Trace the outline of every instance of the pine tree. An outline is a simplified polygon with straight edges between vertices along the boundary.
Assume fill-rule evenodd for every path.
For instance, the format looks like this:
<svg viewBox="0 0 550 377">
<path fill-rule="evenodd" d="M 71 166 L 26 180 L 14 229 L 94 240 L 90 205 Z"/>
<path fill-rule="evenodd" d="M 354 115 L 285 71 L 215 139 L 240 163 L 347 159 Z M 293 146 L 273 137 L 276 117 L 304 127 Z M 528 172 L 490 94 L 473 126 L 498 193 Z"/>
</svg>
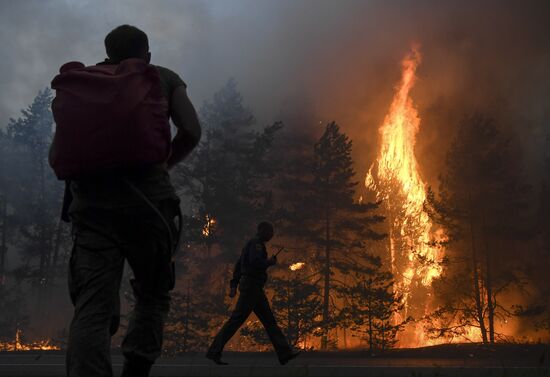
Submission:
<svg viewBox="0 0 550 377">
<path fill-rule="evenodd" d="M 312 271 L 307 267 L 291 272 L 285 268 L 279 268 L 275 276 L 271 277 L 265 289 L 273 293 L 271 304 L 272 310 L 279 326 L 292 346 L 304 349 L 313 348 L 308 342 L 310 338 L 319 336 L 320 319 L 322 315 L 322 306 L 319 287 L 311 282 L 309 278 Z M 248 337 L 257 344 L 267 347 L 271 344 L 262 325 L 257 320 L 241 331 L 242 335 Z"/>
<path fill-rule="evenodd" d="M 499 296 L 510 287 L 521 283 L 522 277 L 518 275 L 516 245 L 528 236 L 530 224 L 528 207 L 529 187 L 525 184 L 521 169 L 521 159 L 514 150 L 512 142 L 499 131 L 492 118 L 479 114 L 463 119 L 458 132 L 447 155 L 445 169 L 440 179 L 439 200 L 432 192 L 428 197 L 427 207 L 435 221 L 441 223 L 449 232 L 450 241 L 446 261 L 447 268 L 442 278 L 433 284 L 442 304 L 432 317 L 431 330 L 433 336 L 468 336 L 470 328 L 478 328 L 481 340 L 485 343 L 492 343 L 496 341 L 495 318 L 509 316 L 511 312 L 499 302 Z M 498 251 L 499 263 L 495 263 Z"/>
<path fill-rule="evenodd" d="M 273 159 L 271 151 L 274 138 L 283 125 L 276 123 L 258 131 L 253 113 L 247 108 L 234 80 L 230 80 L 221 90 L 214 95 L 213 100 L 204 104 L 199 113 L 203 131 L 203 140 L 186 162 L 177 167 L 174 176 L 177 188 L 189 198 L 189 210 L 185 217 L 185 248 L 181 256 L 199 263 L 198 273 L 194 277 L 198 283 L 210 288 L 206 293 L 216 304 L 203 313 L 212 324 L 224 321 L 228 313 L 228 284 L 233 266 L 248 238 L 254 235 L 257 223 L 265 219 L 273 220 L 272 179 L 276 172 L 278 165 Z"/>
<path fill-rule="evenodd" d="M 397 342 L 396 335 L 401 331 L 408 320 L 396 321 L 396 314 L 403 310 L 402 298 L 393 291 L 394 283 L 392 273 L 383 270 L 381 261 L 379 257 L 366 256 L 365 261 L 369 261 L 358 268 L 353 272 L 355 283 L 344 290 L 350 304 L 342 311 L 341 315 L 359 339 L 367 340 L 370 351 L 379 350 L 383 351 L 394 346 Z"/>
<path fill-rule="evenodd" d="M 205 289 L 193 285 L 192 279 L 187 279 L 187 286 L 183 288 L 183 291 L 176 291 L 172 294 L 171 301 L 171 309 L 168 316 L 165 328 L 165 343 L 164 347 L 167 353 L 171 355 L 193 351 L 204 351 L 208 345 L 209 325 L 208 317 L 204 315 L 201 309 L 205 304 Z"/>
<path fill-rule="evenodd" d="M 194 236 L 190 241 L 204 243 L 210 250 L 214 245 L 218 247 L 227 261 L 233 261 L 246 239 L 255 228 L 258 219 L 270 217 L 272 206 L 271 180 L 275 173 L 277 164 L 270 158 L 270 151 L 275 135 L 282 126 L 279 122 L 269 126 L 258 132 L 254 130 L 255 120 L 251 112 L 243 104 L 243 98 L 237 90 L 235 81 L 231 80 L 214 97 L 214 101 L 205 103 L 199 114 L 205 133 L 202 142 L 187 162 L 176 173 L 176 180 L 185 193 L 190 195 L 194 209 L 193 218 L 189 222 L 194 230 Z"/>
<path fill-rule="evenodd" d="M 9 163 L 2 166 L 1 194 L 4 199 L 4 205 L 1 209 L 3 232 L 3 250 L 9 249 L 17 252 L 22 266 L 16 273 L 14 269 L 8 270 L 4 264 L 4 275 L 9 279 L 16 274 L 34 288 L 24 297 L 35 302 L 28 314 L 35 332 L 45 336 L 51 336 L 56 329 L 51 328 L 56 324 L 51 319 L 52 302 L 56 280 L 65 275 L 68 257 L 69 229 L 60 219 L 60 212 L 63 193 L 63 184 L 56 179 L 48 164 L 48 153 L 53 134 L 53 119 L 50 109 L 53 93 L 47 88 L 38 93 L 31 105 L 21 111 L 21 116 L 16 119 L 10 118 L 4 139 L 8 145 Z"/>
<path fill-rule="evenodd" d="M 536 216 L 536 234 L 534 241 L 529 249 L 531 258 L 525 258 L 520 268 L 524 269 L 526 274 L 529 278 L 529 284 L 527 290 L 530 294 L 525 296 L 526 302 L 514 306 L 514 314 L 518 315 L 525 322 L 533 325 L 536 330 L 550 330 L 550 304 L 547 299 L 550 294 L 550 279 L 547 278 L 548 274 L 548 266 L 550 266 L 550 132 L 547 136 L 543 145 L 542 168 L 540 176 Z"/>
<path fill-rule="evenodd" d="M 48 285 L 55 257 L 55 252 L 60 250 L 55 246 L 62 234 L 60 230 L 59 213 L 62 195 L 62 184 L 56 180 L 48 166 L 47 158 L 53 132 L 53 119 L 50 109 L 52 94 L 50 90 L 46 88 L 38 94 L 31 105 L 26 109 L 22 111 L 22 117 L 15 119 L 10 119 L 7 129 L 8 137 L 16 144 L 19 151 L 25 157 L 25 163 L 18 175 L 18 193 L 20 201 L 15 205 L 15 209 L 21 236 L 21 246 L 24 252 L 23 258 L 38 258 L 38 265 L 34 273 L 30 277 L 34 284 L 44 287 Z"/>
<path fill-rule="evenodd" d="M 368 203 L 358 203 L 354 198 L 357 182 L 353 181 L 355 173 L 351 156 L 352 143 L 335 122 L 328 124 L 319 140 L 315 143 L 313 154 L 308 157 L 301 157 L 292 164 L 293 168 L 288 171 L 282 189 L 287 193 L 286 198 L 288 210 L 286 232 L 311 251 L 308 263 L 317 266 L 317 275 L 314 281 L 321 286 L 322 302 L 321 348 L 325 349 L 335 346 L 335 340 L 330 339 L 331 330 L 340 326 L 338 322 L 343 303 L 337 296 L 342 296 L 343 290 L 353 282 L 348 279 L 350 272 L 363 264 L 368 241 L 383 239 L 384 235 L 375 232 L 371 227 L 384 219 L 380 216 L 373 214 L 378 204 Z"/>
</svg>

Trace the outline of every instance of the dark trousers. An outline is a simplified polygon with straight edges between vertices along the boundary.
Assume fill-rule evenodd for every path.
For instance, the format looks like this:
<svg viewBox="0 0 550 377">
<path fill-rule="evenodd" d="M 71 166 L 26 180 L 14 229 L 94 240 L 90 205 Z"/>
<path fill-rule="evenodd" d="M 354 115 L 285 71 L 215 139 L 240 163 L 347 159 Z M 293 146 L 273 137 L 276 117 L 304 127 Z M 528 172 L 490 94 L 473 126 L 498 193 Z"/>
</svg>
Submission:
<svg viewBox="0 0 550 377">
<path fill-rule="evenodd" d="M 69 287 L 71 299 L 75 308 L 70 328 L 66 360 L 67 376 L 72 377 L 109 377 L 113 375 L 110 356 L 111 336 L 116 333 L 119 323 L 120 299 L 119 290 L 123 272 L 124 260 L 128 261 L 134 275 L 131 283 L 135 299 L 135 305 L 129 319 L 128 329 L 122 344 L 122 351 L 128 364 L 139 365 L 145 376 L 161 352 L 163 327 L 170 303 L 169 291 L 173 288 L 174 279 L 171 258 L 171 244 L 165 224 L 152 209 L 145 206 L 117 209 L 90 209 L 72 214 L 74 243 L 69 265 Z M 169 224 L 173 227 L 179 204 L 174 199 L 155 203 Z M 172 232 L 177 233 L 174 225 Z"/>
<path fill-rule="evenodd" d="M 224 325 L 214 339 L 208 351 L 209 354 L 216 355 L 221 354 L 225 345 L 242 325 L 253 311 L 254 312 L 266 330 L 269 337 L 279 358 L 283 358 L 291 352 L 289 345 L 284 335 L 278 326 L 272 312 L 267 298 L 261 284 L 252 282 L 244 278 L 242 278 L 239 287 L 240 294 L 236 306 L 227 322 Z"/>
</svg>

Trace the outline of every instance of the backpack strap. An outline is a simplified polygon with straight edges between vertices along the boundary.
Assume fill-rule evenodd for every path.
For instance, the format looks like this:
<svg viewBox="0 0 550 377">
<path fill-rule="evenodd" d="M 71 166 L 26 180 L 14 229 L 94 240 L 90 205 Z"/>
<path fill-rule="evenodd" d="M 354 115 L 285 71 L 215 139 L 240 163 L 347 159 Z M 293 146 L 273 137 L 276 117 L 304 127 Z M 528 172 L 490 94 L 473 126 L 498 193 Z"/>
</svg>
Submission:
<svg viewBox="0 0 550 377">
<path fill-rule="evenodd" d="M 183 226 L 183 217 L 180 209 L 178 204 L 178 212 L 177 216 L 178 220 L 178 230 L 177 235 L 174 235 L 171 228 L 163 214 L 159 210 L 144 193 L 140 190 L 133 184 L 125 178 L 121 178 L 131 189 L 135 193 L 153 210 L 162 222 L 166 228 L 169 241 L 169 245 L 173 248 L 169 251 L 172 258 L 179 248 Z"/>
</svg>

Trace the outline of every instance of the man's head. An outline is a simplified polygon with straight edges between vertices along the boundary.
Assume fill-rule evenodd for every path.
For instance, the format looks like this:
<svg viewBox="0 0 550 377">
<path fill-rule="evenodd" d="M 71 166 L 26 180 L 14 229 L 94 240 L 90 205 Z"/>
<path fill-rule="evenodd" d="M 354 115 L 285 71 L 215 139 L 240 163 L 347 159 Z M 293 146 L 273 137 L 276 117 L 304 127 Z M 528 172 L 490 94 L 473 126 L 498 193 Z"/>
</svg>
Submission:
<svg viewBox="0 0 550 377">
<path fill-rule="evenodd" d="M 272 238 L 274 234 L 274 229 L 272 224 L 268 222 L 260 222 L 262 223 L 258 224 L 257 231 L 257 235 L 259 239 L 263 242 L 267 242 L 272 239 Z"/>
<path fill-rule="evenodd" d="M 149 64 L 151 57 L 149 50 L 148 37 L 143 31 L 133 26 L 127 25 L 121 25 L 109 32 L 104 40 L 107 55 L 112 63 L 118 64 L 122 60 L 130 58 L 140 58 L 146 60 Z"/>
</svg>

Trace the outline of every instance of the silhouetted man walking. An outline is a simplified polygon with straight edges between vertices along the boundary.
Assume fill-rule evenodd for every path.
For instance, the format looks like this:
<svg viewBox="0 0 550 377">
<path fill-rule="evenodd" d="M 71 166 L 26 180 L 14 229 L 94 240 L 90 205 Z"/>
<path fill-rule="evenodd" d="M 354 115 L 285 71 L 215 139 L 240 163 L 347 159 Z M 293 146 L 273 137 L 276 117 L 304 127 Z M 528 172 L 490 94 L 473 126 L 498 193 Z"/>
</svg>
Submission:
<svg viewBox="0 0 550 377">
<path fill-rule="evenodd" d="M 172 258 L 178 235 L 174 219 L 179 215 L 179 202 L 167 171 L 183 159 L 198 143 L 201 133 L 195 110 L 186 93 L 186 85 L 177 74 L 166 68 L 149 64 L 151 58 L 147 35 L 135 27 L 124 24 L 111 31 L 104 40 L 108 59 L 89 68 L 78 62 L 66 63 L 52 83 L 57 92 L 52 107 L 57 126 L 50 153 L 50 162 L 58 177 L 68 181 L 67 199 L 72 195 L 70 205 L 64 205 L 64 215 L 72 220 L 74 244 L 70 260 L 69 283 L 70 295 L 75 308 L 69 334 L 66 363 L 67 375 L 71 377 L 109 377 L 113 375 L 110 356 L 111 337 L 118 329 L 120 312 L 119 290 L 123 272 L 124 260 L 128 261 L 134 275 L 131 283 L 135 298 L 135 306 L 130 316 L 127 332 L 122 343 L 124 362 L 123 377 L 148 376 L 152 365 L 161 353 L 163 328 L 170 302 L 170 292 L 175 282 Z M 171 141 L 169 117 L 178 129 L 175 138 Z"/>
<path fill-rule="evenodd" d="M 256 236 L 245 245 L 238 260 L 235 265 L 232 279 L 230 283 L 230 297 L 234 297 L 238 286 L 240 293 L 236 306 L 229 319 L 216 336 L 209 349 L 206 356 L 219 365 L 227 364 L 220 359 L 224 346 L 242 325 L 253 311 L 266 330 L 278 356 L 280 363 L 285 364 L 299 354 L 290 347 L 285 337 L 278 326 L 272 312 L 263 288 L 267 280 L 267 269 L 277 263 L 276 255 L 268 258 L 265 243 L 272 239 L 274 232 L 273 226 L 267 222 L 263 222 L 258 225 Z"/>
</svg>

